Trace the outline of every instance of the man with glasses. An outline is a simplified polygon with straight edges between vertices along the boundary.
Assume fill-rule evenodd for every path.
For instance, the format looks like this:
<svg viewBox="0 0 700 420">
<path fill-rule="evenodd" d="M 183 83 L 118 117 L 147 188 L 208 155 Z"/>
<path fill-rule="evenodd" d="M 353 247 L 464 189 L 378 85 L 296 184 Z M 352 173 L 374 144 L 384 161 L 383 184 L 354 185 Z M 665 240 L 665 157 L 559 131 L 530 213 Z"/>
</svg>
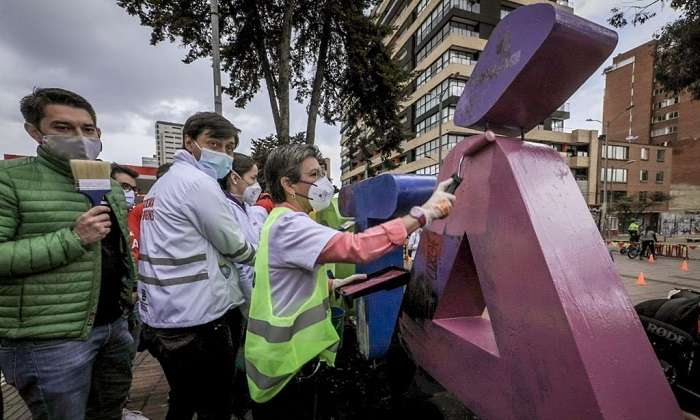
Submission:
<svg viewBox="0 0 700 420">
<path fill-rule="evenodd" d="M 136 180 L 139 175 L 137 172 L 125 166 L 114 164 L 113 163 L 111 171 L 111 178 L 118 182 L 122 188 L 129 208 L 130 210 L 134 207 L 138 190 Z"/>
<path fill-rule="evenodd" d="M 238 143 L 238 130 L 225 118 L 213 112 L 200 112 L 190 117 L 183 126 L 183 149 L 175 153 L 173 165 L 154 185 L 145 198 L 141 225 L 138 292 L 139 296 L 139 311 L 143 326 L 142 338 L 146 347 L 160 362 L 170 386 L 168 419 L 191 419 L 195 413 L 202 419 L 229 419 L 233 411 L 235 357 L 239 342 L 233 340 L 230 325 L 240 325 L 241 314 L 237 307 L 245 301 L 239 283 L 239 275 L 234 263 L 253 264 L 256 250 L 246 240 L 217 181 L 223 178 L 232 170 L 233 152 Z"/>
<path fill-rule="evenodd" d="M 96 159 L 103 147 L 94 109 L 83 97 L 62 88 L 38 89 L 21 100 L 20 107 L 26 132 L 39 144 L 36 157 L 0 162 L 0 345 L 0 367 L 8 383 L 16 387 L 35 418 L 77 419 L 90 418 L 120 419 L 132 378 L 133 340 L 127 328 L 126 316 L 132 306 L 130 294 L 135 275 L 131 255 L 126 247 L 127 209 L 123 191 L 115 181 L 105 198 L 108 204 L 90 208 L 89 199 L 76 191 L 69 159 Z"/>
</svg>

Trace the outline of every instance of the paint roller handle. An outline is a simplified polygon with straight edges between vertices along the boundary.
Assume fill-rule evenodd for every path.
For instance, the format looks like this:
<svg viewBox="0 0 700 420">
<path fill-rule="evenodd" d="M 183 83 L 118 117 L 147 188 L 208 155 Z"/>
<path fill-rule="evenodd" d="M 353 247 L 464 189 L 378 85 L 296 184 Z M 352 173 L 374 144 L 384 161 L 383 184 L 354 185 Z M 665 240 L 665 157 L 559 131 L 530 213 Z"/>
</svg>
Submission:
<svg viewBox="0 0 700 420">
<path fill-rule="evenodd" d="M 488 130 L 481 136 L 480 136 L 467 147 L 464 152 L 462 157 L 460 159 L 457 170 L 457 171 L 451 175 L 452 181 L 445 191 L 453 195 L 463 180 L 461 176 L 462 165 L 464 158 L 473 156 L 492 143 L 495 139 L 495 135 L 492 131 Z"/>
<path fill-rule="evenodd" d="M 455 172 L 451 177 L 452 181 L 445 191 L 451 194 L 454 194 L 456 190 L 461 183 L 462 182 L 462 178 Z"/>
</svg>

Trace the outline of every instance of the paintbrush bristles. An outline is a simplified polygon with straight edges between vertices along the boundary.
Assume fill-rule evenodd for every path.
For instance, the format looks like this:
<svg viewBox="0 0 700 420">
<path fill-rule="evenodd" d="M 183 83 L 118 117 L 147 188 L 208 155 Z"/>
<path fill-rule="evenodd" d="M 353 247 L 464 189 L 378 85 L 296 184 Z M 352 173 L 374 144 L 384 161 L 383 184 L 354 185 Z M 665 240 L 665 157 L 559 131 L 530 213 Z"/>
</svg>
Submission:
<svg viewBox="0 0 700 420">
<path fill-rule="evenodd" d="M 73 176 L 76 181 L 80 179 L 110 179 L 111 167 L 110 162 L 90 160 L 70 160 L 70 164 Z"/>
</svg>

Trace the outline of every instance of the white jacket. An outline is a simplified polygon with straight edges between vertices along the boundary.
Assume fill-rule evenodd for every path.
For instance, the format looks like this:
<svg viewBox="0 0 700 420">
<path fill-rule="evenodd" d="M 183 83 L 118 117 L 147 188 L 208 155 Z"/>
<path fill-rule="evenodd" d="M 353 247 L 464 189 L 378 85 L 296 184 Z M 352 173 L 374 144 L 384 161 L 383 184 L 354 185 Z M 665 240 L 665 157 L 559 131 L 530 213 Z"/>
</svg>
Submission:
<svg viewBox="0 0 700 420">
<path fill-rule="evenodd" d="M 233 215 L 242 231 L 245 239 L 257 249 L 261 230 L 267 217 L 267 210 L 259 206 L 251 206 L 236 199 L 227 192 L 228 203 Z M 240 286 L 247 304 L 250 303 L 254 278 L 254 267 L 243 264 L 237 263 L 236 266 L 239 272 L 240 282 Z"/>
<path fill-rule="evenodd" d="M 233 216 L 227 199 L 212 175 L 202 168 L 189 152 L 182 150 L 176 153 L 174 163 L 168 172 L 154 184 L 144 201 L 145 205 L 141 225 L 138 294 L 140 315 L 143 323 L 156 328 L 180 328 L 204 324 L 222 316 L 231 309 L 243 303 L 244 298 L 239 285 L 238 271 L 233 263 L 254 264 L 255 248 L 246 241 L 236 220 Z"/>
</svg>

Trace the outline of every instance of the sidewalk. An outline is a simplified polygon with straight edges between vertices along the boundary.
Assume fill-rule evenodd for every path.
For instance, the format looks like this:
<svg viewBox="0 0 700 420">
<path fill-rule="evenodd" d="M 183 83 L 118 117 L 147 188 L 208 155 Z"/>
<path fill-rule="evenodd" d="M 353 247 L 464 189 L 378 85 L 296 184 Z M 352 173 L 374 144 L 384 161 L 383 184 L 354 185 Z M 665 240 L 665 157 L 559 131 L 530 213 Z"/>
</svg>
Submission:
<svg viewBox="0 0 700 420">
<path fill-rule="evenodd" d="M 700 289 L 700 261 L 690 260 L 689 265 L 689 272 L 680 271 L 681 260 L 661 257 L 651 264 L 646 261 L 633 260 L 614 252 L 615 262 L 621 279 L 633 303 L 637 303 L 645 300 L 666 297 L 669 290 L 676 288 L 689 288 Z M 131 400 L 127 408 L 134 410 L 142 411 L 144 415 L 154 420 L 164 419 L 167 411 L 168 385 L 160 366 L 146 351 L 138 354 L 134 364 L 134 377 L 131 390 Z M 5 405 L 5 420 L 30 420 L 31 416 L 23 402 L 15 390 L 3 382 L 2 387 Z M 640 286 L 635 283 L 641 271 L 645 275 L 646 285 Z"/>
</svg>

